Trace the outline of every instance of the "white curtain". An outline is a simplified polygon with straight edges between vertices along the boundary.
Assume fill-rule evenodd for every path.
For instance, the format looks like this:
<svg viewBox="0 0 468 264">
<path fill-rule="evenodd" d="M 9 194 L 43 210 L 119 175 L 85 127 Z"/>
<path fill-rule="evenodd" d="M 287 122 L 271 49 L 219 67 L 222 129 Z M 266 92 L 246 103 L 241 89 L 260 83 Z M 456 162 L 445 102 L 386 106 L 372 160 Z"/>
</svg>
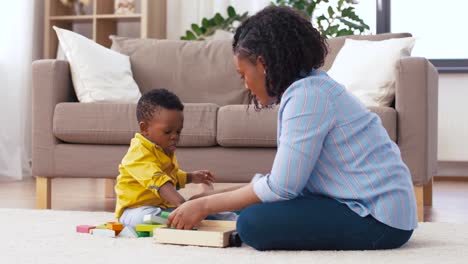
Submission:
<svg viewBox="0 0 468 264">
<path fill-rule="evenodd" d="M 43 1 L 17 0 L 9 1 L 0 18 L 0 92 L 2 99 L 0 103 L 0 180 L 7 178 L 20 180 L 31 175 L 31 62 L 35 59 L 39 58 L 42 51 Z"/>
<path fill-rule="evenodd" d="M 191 23 L 201 24 L 201 21 L 204 17 L 211 18 L 218 12 L 225 17 L 227 16 L 227 7 L 230 5 L 234 7 L 238 13 L 242 14 L 247 11 L 251 15 L 260 10 L 271 3 L 271 0 L 193 0 L 171 0 L 167 2 L 167 39 L 180 39 L 181 36 L 185 35 L 185 31 L 191 29 Z"/>
</svg>

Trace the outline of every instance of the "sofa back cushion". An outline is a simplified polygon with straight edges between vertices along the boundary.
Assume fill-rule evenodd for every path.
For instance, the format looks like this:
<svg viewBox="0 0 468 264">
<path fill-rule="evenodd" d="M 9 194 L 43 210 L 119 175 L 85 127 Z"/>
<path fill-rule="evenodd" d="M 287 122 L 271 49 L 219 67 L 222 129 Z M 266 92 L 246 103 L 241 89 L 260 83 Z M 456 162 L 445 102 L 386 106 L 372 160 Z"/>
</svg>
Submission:
<svg viewBox="0 0 468 264">
<path fill-rule="evenodd" d="M 230 39 L 220 40 L 194 41 L 145 39 L 111 36 L 112 42 L 112 49 L 129 56 L 134 77 L 142 93 L 157 88 L 165 88 L 177 94 L 184 103 L 214 103 L 220 106 L 235 104 L 246 104 L 248 100 L 247 92 L 235 69 L 233 62 L 232 43 Z M 376 41 L 397 38 L 411 37 L 410 33 L 385 33 L 387 34 L 346 36 L 328 39 L 329 52 L 322 68 L 327 71 L 333 63 L 339 51 L 343 46 L 346 38 Z"/>
<path fill-rule="evenodd" d="M 91 104 L 77 103 L 58 103 L 55 108 L 53 124 L 53 133 L 59 139 L 65 142 L 83 144 L 121 144 L 128 145 L 136 132 L 139 132 L 138 124 L 135 113 L 136 109 L 136 104 L 113 104 L 95 103 Z M 178 146 L 189 147 L 194 146 L 201 147 L 216 146 L 216 118 L 218 106 L 214 104 L 184 104 L 184 126 Z"/>
<path fill-rule="evenodd" d="M 165 88 L 177 94 L 184 103 L 213 103 L 221 106 L 232 104 L 246 104 L 248 97 L 243 84 L 236 71 L 233 61 L 232 40 L 190 41 L 147 39 L 136 39 L 111 36 L 113 43 L 111 49 L 129 56 L 134 77 L 142 93 L 157 88 Z"/>
<path fill-rule="evenodd" d="M 229 105 L 221 107 L 218 112 L 217 131 L 217 140 L 218 144 L 224 147 L 277 147 L 277 113 L 278 107 L 271 109 L 266 109 L 256 112 L 252 106 L 248 107 L 245 105 Z"/>
<path fill-rule="evenodd" d="M 368 35 L 355 35 L 339 37 L 328 39 L 327 42 L 329 48 L 329 52 L 325 59 L 324 66 L 321 68 L 327 71 L 330 69 L 337 55 L 340 50 L 344 45 L 346 39 L 348 38 L 356 40 L 363 40 L 378 41 L 385 40 L 393 38 L 404 38 L 413 36 L 409 33 L 384 33 L 386 34 Z"/>
</svg>

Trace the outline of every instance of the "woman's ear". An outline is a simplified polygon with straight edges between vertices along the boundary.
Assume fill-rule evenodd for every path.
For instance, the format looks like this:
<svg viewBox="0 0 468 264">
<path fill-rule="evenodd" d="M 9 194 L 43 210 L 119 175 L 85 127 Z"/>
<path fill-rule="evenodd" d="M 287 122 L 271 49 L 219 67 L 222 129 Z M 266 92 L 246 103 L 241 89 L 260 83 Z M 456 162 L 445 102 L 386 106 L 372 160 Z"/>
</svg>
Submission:
<svg viewBox="0 0 468 264">
<path fill-rule="evenodd" d="M 263 57 L 264 56 L 258 56 L 256 62 L 257 69 L 259 72 L 263 72 L 266 76 L 266 66 L 265 61 Z"/>
</svg>

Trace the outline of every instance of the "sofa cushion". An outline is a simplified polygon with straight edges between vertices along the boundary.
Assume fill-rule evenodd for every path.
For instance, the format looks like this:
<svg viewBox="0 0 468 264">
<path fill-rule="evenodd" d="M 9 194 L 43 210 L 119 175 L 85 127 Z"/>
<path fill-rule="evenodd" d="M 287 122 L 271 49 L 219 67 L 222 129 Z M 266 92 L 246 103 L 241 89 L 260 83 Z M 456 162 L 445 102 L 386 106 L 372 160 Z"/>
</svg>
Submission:
<svg viewBox="0 0 468 264">
<path fill-rule="evenodd" d="M 139 131 L 138 123 L 136 117 L 136 104 L 97 104 L 69 103 L 58 103 L 55 108 L 53 124 L 53 131 L 55 136 L 62 141 L 71 143 L 94 144 L 128 144 L 135 133 Z M 179 146 L 212 146 L 216 145 L 216 118 L 218 106 L 214 104 L 184 104 L 184 128 L 181 135 Z"/>
<path fill-rule="evenodd" d="M 220 107 L 218 112 L 217 133 L 217 141 L 219 145 L 226 147 L 277 147 L 277 107 L 267 110 L 255 111 L 252 106 L 248 110 L 246 105 L 231 105 Z M 380 118 L 384 127 L 392 140 L 396 142 L 397 138 L 397 114 L 395 109 L 390 107 L 370 107 L 369 110 L 377 114 Z"/>
<path fill-rule="evenodd" d="M 129 56 L 134 77 L 142 93 L 155 88 L 165 88 L 177 94 L 184 103 L 214 103 L 222 106 L 230 104 L 245 104 L 249 100 L 242 81 L 237 74 L 233 61 L 232 40 L 190 41 L 143 39 L 135 39 L 111 36 L 113 42 L 112 49 Z"/>
<path fill-rule="evenodd" d="M 277 136 L 277 107 L 256 112 L 252 106 L 248 107 L 245 105 L 229 105 L 221 107 L 218 112 L 217 137 L 218 144 L 225 147 L 276 147 L 277 143 L 276 134 Z"/>
<path fill-rule="evenodd" d="M 70 64 L 71 75 L 76 95 L 80 102 L 91 103 L 136 103 L 141 95 L 138 87 L 133 78 L 131 68 L 129 57 L 108 49 L 85 37 L 80 34 L 53 26 L 59 40 L 62 48 Z"/>
<path fill-rule="evenodd" d="M 340 50 L 344 45 L 346 39 L 363 40 L 378 41 L 385 40 L 393 38 L 404 38 L 413 36 L 409 33 L 384 33 L 386 34 L 368 35 L 353 35 L 333 38 L 327 39 L 327 43 L 329 48 L 329 52 L 325 59 L 324 66 L 322 67 L 326 72 L 330 69 L 336 57 Z"/>
<path fill-rule="evenodd" d="M 359 40 L 347 39 L 336 57 L 332 66 L 328 71 L 328 75 L 341 84 L 350 92 L 361 100 L 364 105 L 369 106 L 390 106 L 394 100 L 395 94 L 397 77 L 399 73 L 399 62 L 401 58 L 410 56 L 413 47 L 415 42 L 415 38 L 410 37 L 406 38 L 395 38 L 386 40 L 378 41 Z"/>
</svg>

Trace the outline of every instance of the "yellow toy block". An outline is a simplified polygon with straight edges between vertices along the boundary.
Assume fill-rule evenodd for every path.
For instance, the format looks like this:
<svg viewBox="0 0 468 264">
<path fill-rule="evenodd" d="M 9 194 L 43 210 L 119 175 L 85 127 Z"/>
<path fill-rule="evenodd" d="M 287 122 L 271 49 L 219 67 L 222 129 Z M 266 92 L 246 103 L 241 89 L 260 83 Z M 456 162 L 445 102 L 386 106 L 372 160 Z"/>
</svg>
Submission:
<svg viewBox="0 0 468 264">
<path fill-rule="evenodd" d="M 96 226 L 95 230 L 96 229 L 107 229 L 106 224 L 103 224 Z"/>
<path fill-rule="evenodd" d="M 166 225 L 154 225 L 144 224 L 140 224 L 135 226 L 135 230 L 138 232 L 154 232 L 152 231 L 156 228 L 159 228 L 166 227 Z"/>
</svg>

